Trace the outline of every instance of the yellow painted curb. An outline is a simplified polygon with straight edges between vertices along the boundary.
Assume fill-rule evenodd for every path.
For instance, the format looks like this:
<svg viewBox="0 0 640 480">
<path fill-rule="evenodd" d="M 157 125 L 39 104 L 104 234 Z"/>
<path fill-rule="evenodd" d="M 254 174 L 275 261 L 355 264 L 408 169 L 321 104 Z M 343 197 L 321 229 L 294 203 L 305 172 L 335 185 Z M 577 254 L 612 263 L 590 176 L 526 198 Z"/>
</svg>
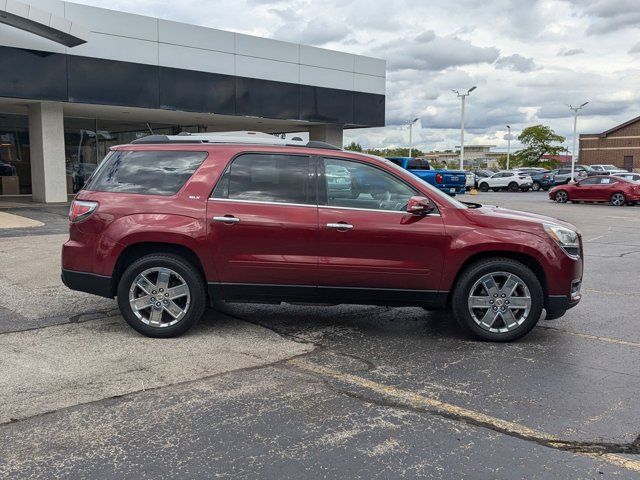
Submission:
<svg viewBox="0 0 640 480">
<path fill-rule="evenodd" d="M 44 223 L 24 217 L 3 212 L 0 212 L 0 229 L 27 228 L 37 227 L 45 225 Z"/>
</svg>

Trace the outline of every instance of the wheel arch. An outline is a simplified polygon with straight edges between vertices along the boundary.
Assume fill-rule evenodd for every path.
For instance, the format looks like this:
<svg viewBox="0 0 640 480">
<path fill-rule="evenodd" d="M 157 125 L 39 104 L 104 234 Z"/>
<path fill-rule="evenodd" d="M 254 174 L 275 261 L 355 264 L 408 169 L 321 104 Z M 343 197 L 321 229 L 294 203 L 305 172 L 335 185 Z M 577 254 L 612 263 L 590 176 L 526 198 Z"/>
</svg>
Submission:
<svg viewBox="0 0 640 480">
<path fill-rule="evenodd" d="M 465 260 L 458 271 L 449 290 L 447 301 L 447 305 L 450 306 L 453 293 L 457 286 L 459 280 L 465 270 L 475 263 L 484 260 L 492 258 L 508 258 L 519 262 L 528 267 L 536 276 L 541 284 L 546 304 L 546 300 L 548 296 L 548 287 L 546 275 L 544 269 L 538 260 L 534 257 L 526 253 L 521 252 L 498 250 L 488 250 L 471 255 Z"/>
<path fill-rule="evenodd" d="M 118 284 L 122 275 L 128 266 L 136 260 L 144 256 L 156 253 L 173 254 L 183 258 L 194 266 L 199 272 L 206 284 L 206 277 L 203 265 L 197 254 L 189 248 L 183 245 L 171 243 L 159 242 L 140 242 L 128 245 L 119 255 L 114 267 L 111 283 L 111 290 L 113 295 L 116 295 Z"/>
</svg>

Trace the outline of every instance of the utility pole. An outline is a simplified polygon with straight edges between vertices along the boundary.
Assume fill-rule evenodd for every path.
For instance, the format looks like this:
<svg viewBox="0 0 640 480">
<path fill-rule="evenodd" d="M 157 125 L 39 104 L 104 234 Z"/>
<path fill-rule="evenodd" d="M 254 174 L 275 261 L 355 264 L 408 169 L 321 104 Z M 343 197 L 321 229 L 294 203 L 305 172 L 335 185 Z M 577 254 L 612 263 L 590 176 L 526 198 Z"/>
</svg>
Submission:
<svg viewBox="0 0 640 480">
<path fill-rule="evenodd" d="M 508 145 L 507 158 L 506 169 L 509 170 L 510 166 L 510 153 L 511 133 L 511 128 L 508 124 L 507 126 L 508 132 Z"/>
<path fill-rule="evenodd" d="M 415 123 L 420 119 L 418 118 L 416 118 L 409 122 L 409 157 L 412 157 L 412 128 Z"/>
<path fill-rule="evenodd" d="M 464 123 L 465 107 L 465 103 L 466 97 L 470 95 L 470 93 L 478 87 L 474 86 L 468 90 L 466 94 L 462 94 L 456 90 L 452 90 L 461 100 L 461 134 L 460 157 L 460 170 L 464 170 Z"/>
<path fill-rule="evenodd" d="M 590 102 L 586 102 L 577 107 L 573 107 L 572 105 L 567 105 L 574 113 L 573 141 L 573 146 L 571 154 L 571 170 L 570 183 L 575 183 L 575 157 L 577 134 L 577 124 L 578 112 Z"/>
</svg>

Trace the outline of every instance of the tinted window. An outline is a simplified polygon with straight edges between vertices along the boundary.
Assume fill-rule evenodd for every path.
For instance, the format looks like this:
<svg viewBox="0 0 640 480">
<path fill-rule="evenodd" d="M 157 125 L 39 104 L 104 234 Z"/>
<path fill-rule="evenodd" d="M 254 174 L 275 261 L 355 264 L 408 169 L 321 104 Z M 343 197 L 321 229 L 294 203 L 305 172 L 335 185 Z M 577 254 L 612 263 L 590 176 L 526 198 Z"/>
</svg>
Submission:
<svg viewBox="0 0 640 480">
<path fill-rule="evenodd" d="M 106 157 L 87 186 L 87 190 L 158 195 L 172 195 L 178 192 L 207 156 L 207 152 L 189 151 L 115 151 Z"/>
<path fill-rule="evenodd" d="M 559 172 L 559 174 L 569 174 L 570 172 L 570 170 L 568 169 L 560 169 Z"/>
<path fill-rule="evenodd" d="M 323 161 L 325 165 L 325 179 L 327 195 L 327 202 L 328 206 L 400 211 L 405 211 L 409 198 L 417 194 L 414 190 L 392 175 L 372 166 L 352 161 L 327 158 Z"/>
<path fill-rule="evenodd" d="M 613 184 L 617 183 L 617 180 L 615 178 L 607 177 L 600 177 L 598 180 L 601 185 Z"/>
<path fill-rule="evenodd" d="M 428 161 L 419 159 L 413 159 L 408 162 L 408 169 L 423 170 L 429 170 L 430 168 Z"/>
<path fill-rule="evenodd" d="M 598 183 L 598 179 L 594 177 L 590 177 L 592 178 L 588 178 L 578 183 L 581 185 L 593 185 Z"/>
<path fill-rule="evenodd" d="M 310 158 L 306 156 L 298 156 L 279 154 L 245 154 L 236 158 L 228 168 L 216 187 L 213 197 L 244 200 L 304 204 L 309 203 L 315 203 L 315 200 L 311 201 L 309 196 L 310 176 Z"/>
</svg>

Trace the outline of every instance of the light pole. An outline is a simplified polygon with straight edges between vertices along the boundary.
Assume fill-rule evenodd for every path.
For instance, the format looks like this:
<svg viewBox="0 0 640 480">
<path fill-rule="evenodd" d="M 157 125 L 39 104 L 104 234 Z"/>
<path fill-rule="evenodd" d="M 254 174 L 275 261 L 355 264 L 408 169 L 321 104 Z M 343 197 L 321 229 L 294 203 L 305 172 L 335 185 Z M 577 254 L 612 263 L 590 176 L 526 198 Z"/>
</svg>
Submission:
<svg viewBox="0 0 640 480">
<path fill-rule="evenodd" d="M 507 126 L 508 132 L 508 147 L 507 156 L 506 169 L 509 170 L 510 160 L 510 150 L 511 132 L 511 128 L 508 124 Z"/>
<path fill-rule="evenodd" d="M 461 130 L 460 163 L 460 170 L 464 170 L 464 125 L 465 103 L 466 97 L 470 95 L 470 93 L 478 87 L 474 86 L 470 88 L 466 94 L 462 94 L 456 90 L 452 90 L 457 96 L 461 98 Z"/>
<path fill-rule="evenodd" d="M 409 122 L 409 157 L 412 157 L 412 127 L 419 119 L 420 118 L 416 118 Z"/>
<path fill-rule="evenodd" d="M 568 106 L 574 113 L 573 143 L 573 146 L 571 154 L 571 171 L 570 182 L 575 184 L 575 177 L 574 179 L 575 169 L 575 152 L 576 148 L 577 128 L 577 119 L 579 110 L 586 106 L 590 102 L 586 102 L 576 107 L 569 105 Z"/>
</svg>

